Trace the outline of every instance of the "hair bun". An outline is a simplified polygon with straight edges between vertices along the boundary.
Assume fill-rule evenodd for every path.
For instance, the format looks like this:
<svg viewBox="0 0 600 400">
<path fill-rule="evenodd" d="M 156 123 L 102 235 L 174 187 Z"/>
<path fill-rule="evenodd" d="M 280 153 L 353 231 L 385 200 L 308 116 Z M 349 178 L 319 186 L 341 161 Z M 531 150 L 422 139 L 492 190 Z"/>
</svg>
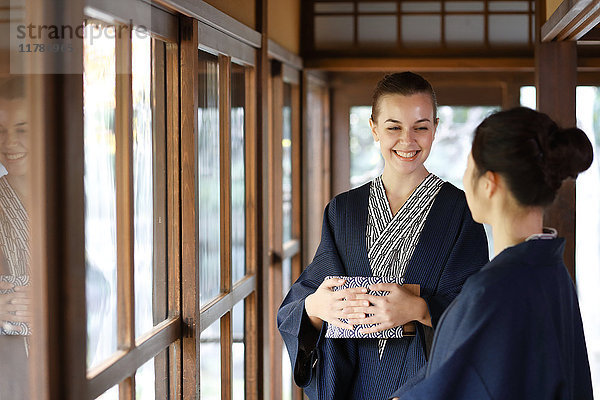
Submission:
<svg viewBox="0 0 600 400">
<path fill-rule="evenodd" d="M 585 133 L 580 128 L 569 128 L 565 129 L 555 129 L 549 135 L 547 147 L 544 151 L 545 155 L 545 159 L 544 174 L 548 185 L 555 190 L 559 188 L 564 180 L 570 177 L 575 179 L 579 173 L 585 171 L 590 167 L 593 160 L 593 148 L 591 143 Z"/>
</svg>

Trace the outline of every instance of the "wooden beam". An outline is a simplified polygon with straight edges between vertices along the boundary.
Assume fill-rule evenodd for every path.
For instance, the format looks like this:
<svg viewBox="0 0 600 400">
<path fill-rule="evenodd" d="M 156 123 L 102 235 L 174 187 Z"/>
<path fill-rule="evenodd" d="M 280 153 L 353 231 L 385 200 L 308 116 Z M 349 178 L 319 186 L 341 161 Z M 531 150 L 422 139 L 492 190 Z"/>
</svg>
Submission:
<svg viewBox="0 0 600 400">
<path fill-rule="evenodd" d="M 600 22 L 600 0 L 564 0 L 546 22 L 541 26 L 541 38 L 542 42 L 548 42 L 554 40 L 577 40 L 583 36 Z"/>
<path fill-rule="evenodd" d="M 538 44 L 536 51 L 536 81 L 538 110 L 547 114 L 560 126 L 565 127 L 576 126 L 577 51 L 575 42 L 551 42 Z M 572 179 L 564 182 L 553 205 L 547 209 L 544 221 L 545 226 L 557 228 L 560 236 L 566 238 L 566 246 L 564 256 L 564 260 L 571 276 L 575 282 L 575 183 Z"/>
<path fill-rule="evenodd" d="M 116 188 L 117 203 L 116 207 L 117 225 L 117 329 L 118 349 L 127 351 L 135 346 L 135 310 L 134 305 L 135 299 L 134 276 L 134 212 L 133 189 L 133 125 L 132 88 L 132 47 L 131 38 L 132 32 L 130 27 L 123 26 L 121 33 L 116 39 L 116 99 L 115 122 L 116 150 L 115 154 Z M 119 383 L 119 398 L 130 400 L 134 398 L 135 385 L 131 374 Z"/>
<path fill-rule="evenodd" d="M 195 399 L 200 387 L 200 358 L 198 354 L 200 347 L 200 331 L 196 327 L 199 316 L 199 275 L 197 245 L 197 218 L 196 213 L 197 185 L 196 181 L 197 161 L 198 101 L 198 79 L 197 75 L 198 55 L 198 22 L 194 19 L 182 17 L 180 21 L 180 55 L 181 73 L 180 77 L 181 121 L 180 131 L 181 139 L 181 206 L 182 225 L 181 230 L 181 261 L 182 265 L 181 280 L 181 310 L 184 326 L 183 348 L 182 352 L 183 362 L 182 377 L 183 387 L 182 391 L 183 399 Z"/>
<path fill-rule="evenodd" d="M 138 340 L 137 346 L 130 351 L 119 351 L 110 358 L 90 371 L 88 375 L 89 381 L 89 398 L 94 399 L 99 396 L 114 385 L 114 382 L 119 382 L 130 376 L 134 375 L 137 370 L 150 359 L 164 350 L 181 335 L 181 320 L 178 316 L 169 319 L 158 325 Z"/>
<path fill-rule="evenodd" d="M 305 70 L 317 70 L 355 72 L 401 71 L 408 70 L 418 72 L 455 71 L 487 71 L 498 72 L 502 71 L 525 72 L 534 72 L 534 59 L 529 57 L 499 58 L 374 58 L 331 58 L 309 59 L 305 60 Z"/>
</svg>

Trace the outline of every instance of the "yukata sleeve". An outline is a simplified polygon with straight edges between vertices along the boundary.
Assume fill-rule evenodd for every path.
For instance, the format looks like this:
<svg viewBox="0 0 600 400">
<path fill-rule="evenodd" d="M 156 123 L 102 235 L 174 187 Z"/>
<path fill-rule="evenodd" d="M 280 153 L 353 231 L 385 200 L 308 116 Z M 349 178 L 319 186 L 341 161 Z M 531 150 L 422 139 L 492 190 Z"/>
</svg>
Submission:
<svg viewBox="0 0 600 400">
<path fill-rule="evenodd" d="M 321 241 L 313 260 L 290 289 L 278 311 L 277 318 L 278 328 L 287 348 L 293 369 L 293 373 L 296 384 L 301 387 L 305 387 L 310 384 L 313 369 L 317 355 L 316 350 L 325 333 L 327 324 L 323 323 L 320 333 L 313 327 L 305 311 L 305 298 L 314 292 L 327 276 L 341 276 L 346 275 L 335 241 L 336 217 L 336 208 L 337 202 L 335 197 L 325 209 L 323 221 Z"/>
<path fill-rule="evenodd" d="M 432 326 L 435 329 L 442 314 L 448 306 L 460 292 L 467 278 L 479 271 L 489 260 L 488 247 L 487 239 L 483 225 L 476 223 L 473 219 L 465 201 L 463 207 L 464 207 L 457 237 L 451 249 L 438 284 L 436 292 L 432 295 L 425 299 L 431 316 Z"/>
</svg>

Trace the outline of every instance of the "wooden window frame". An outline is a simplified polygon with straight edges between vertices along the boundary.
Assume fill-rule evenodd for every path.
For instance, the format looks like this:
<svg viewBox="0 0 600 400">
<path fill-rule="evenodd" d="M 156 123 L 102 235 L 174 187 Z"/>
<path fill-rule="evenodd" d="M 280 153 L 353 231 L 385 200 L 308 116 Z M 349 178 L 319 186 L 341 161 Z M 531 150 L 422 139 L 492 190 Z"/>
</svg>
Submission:
<svg viewBox="0 0 600 400">
<path fill-rule="evenodd" d="M 300 72 L 292 65 L 280 62 L 294 58 L 284 54 L 284 49 L 276 48 L 282 56 L 274 54 L 269 82 L 271 99 L 269 112 L 271 124 L 269 128 L 268 150 L 269 174 L 268 186 L 269 196 L 269 244 L 270 262 L 268 276 L 269 285 L 268 296 L 269 336 L 270 392 L 272 397 L 282 393 L 282 364 L 283 342 L 278 331 L 276 317 L 278 308 L 283 300 L 282 290 L 283 280 L 282 268 L 285 260 L 290 258 L 292 283 L 299 277 L 302 270 L 302 178 L 301 158 L 302 154 L 300 95 Z M 282 165 L 282 137 L 284 97 L 284 84 L 290 84 L 291 94 L 292 186 L 292 238 L 283 243 L 282 186 L 283 182 Z M 297 400 L 302 399 L 302 390 L 293 384 L 292 399 Z"/>
<path fill-rule="evenodd" d="M 134 245 L 133 236 L 133 142 L 132 107 L 131 42 L 132 26 L 123 26 L 122 32 L 128 33 L 116 37 L 116 112 L 115 116 L 117 211 L 117 324 L 118 350 L 103 363 L 87 371 L 88 398 L 96 398 L 115 385 L 119 385 L 119 399 L 135 399 L 135 373 L 143 365 L 158 355 L 164 350 L 168 350 L 173 365 L 177 365 L 180 357 L 177 342 L 181 336 L 181 322 L 179 314 L 180 275 L 179 270 L 179 211 L 178 198 L 179 176 L 177 144 L 179 131 L 175 123 L 178 115 L 178 103 L 175 95 L 178 85 L 177 45 L 173 42 L 165 42 L 166 94 L 165 121 L 166 127 L 166 144 L 167 182 L 168 188 L 166 196 L 167 220 L 167 234 L 170 240 L 160 252 L 167 254 L 167 280 L 168 294 L 167 299 L 168 317 L 140 337 L 135 337 L 135 307 L 133 249 Z M 177 369 L 169 368 L 164 372 L 169 373 L 169 393 L 175 398 L 179 392 L 178 378 L 173 374 Z M 170 26 L 175 23 L 174 16 L 162 13 L 163 23 L 158 26 Z M 161 40 L 167 35 L 156 36 L 150 31 L 152 37 Z"/>
<path fill-rule="evenodd" d="M 258 334 L 257 257 L 258 247 L 257 234 L 257 143 L 255 110 L 256 58 L 256 49 L 249 45 L 213 27 L 193 19 L 185 18 L 182 27 L 182 75 L 187 77 L 182 84 L 182 181 L 183 192 L 182 203 L 183 216 L 182 229 L 185 240 L 183 251 L 183 281 L 188 283 L 188 288 L 183 289 L 184 306 L 183 310 L 186 335 L 184 339 L 183 358 L 183 399 L 195 399 L 201 386 L 200 371 L 200 334 L 215 322 L 220 321 L 221 377 L 221 399 L 230 400 L 232 396 L 232 308 L 243 301 L 245 310 L 245 399 L 257 399 L 256 386 L 259 378 L 258 363 Z M 218 55 L 219 71 L 219 135 L 220 161 L 220 215 L 221 221 L 220 242 L 221 246 L 220 265 L 221 286 L 219 295 L 200 308 L 198 287 L 199 283 L 197 244 L 198 240 L 196 199 L 197 143 L 198 122 L 197 117 L 197 98 L 198 94 L 197 69 L 199 50 Z M 245 70 L 245 139 L 246 257 L 246 272 L 244 277 L 237 282 L 232 282 L 231 247 L 231 164 L 230 99 L 231 63 L 241 64 Z"/>
<path fill-rule="evenodd" d="M 412 57 L 427 56 L 480 56 L 484 55 L 495 56 L 499 54 L 506 56 L 524 56 L 533 54 L 535 39 L 532 34 L 534 26 L 536 13 L 533 8 L 535 0 L 524 0 L 529 2 L 527 10 L 519 11 L 493 11 L 489 9 L 487 0 L 481 0 L 485 8 L 481 11 L 450 11 L 446 9 L 446 0 L 440 0 L 440 11 L 402 11 L 402 1 L 385 0 L 385 3 L 396 4 L 396 11 L 358 11 L 359 0 L 349 0 L 353 7 L 352 11 L 336 12 L 318 12 L 314 10 L 315 3 L 329 3 L 336 4 L 337 0 L 312 0 L 302 3 L 302 25 L 306 27 L 302 31 L 303 54 L 308 58 L 322 58 L 331 57 L 332 54 L 353 57 L 363 57 L 370 54 L 377 56 L 384 52 L 392 56 Z M 345 16 L 352 17 L 353 33 L 351 44 L 346 47 L 320 50 L 316 48 L 314 31 L 315 25 L 314 21 L 316 16 Z M 418 46 L 404 46 L 402 41 L 401 20 L 403 16 L 441 16 L 441 31 L 439 45 L 425 48 Z M 397 16 L 397 35 L 395 44 L 379 48 L 366 45 L 360 45 L 358 41 L 358 20 L 360 16 Z M 512 45 L 491 45 L 489 39 L 489 19 L 490 15 L 527 15 L 528 29 L 526 44 Z M 454 15 L 463 16 L 474 15 L 483 16 L 483 39 L 482 44 L 477 46 L 459 45 L 448 45 L 445 32 L 445 17 Z"/>
</svg>

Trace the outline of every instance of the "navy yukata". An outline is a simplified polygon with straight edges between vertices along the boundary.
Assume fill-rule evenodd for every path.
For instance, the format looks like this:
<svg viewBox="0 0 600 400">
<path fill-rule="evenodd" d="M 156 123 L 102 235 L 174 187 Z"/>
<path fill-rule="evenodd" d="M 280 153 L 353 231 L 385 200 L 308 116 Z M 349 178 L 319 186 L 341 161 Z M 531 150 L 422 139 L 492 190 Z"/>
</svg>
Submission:
<svg viewBox="0 0 600 400">
<path fill-rule="evenodd" d="M 312 400 L 343 399 L 386 399 L 405 382 L 419 371 L 426 362 L 424 328 L 418 325 L 417 336 L 388 340 L 381 360 L 378 351 L 378 339 L 329 339 L 324 337 L 326 322 L 319 333 L 311 324 L 304 310 L 304 299 L 314 292 L 327 276 L 373 276 L 366 249 L 366 228 L 368 216 L 370 182 L 360 187 L 336 196 L 325 209 L 321 241 L 313 260 L 294 284 L 280 307 L 277 317 L 278 326 L 291 358 L 294 380 Z M 421 295 L 428 304 L 434 328 L 446 308 L 458 294 L 467 278 L 478 271 L 488 260 L 487 242 L 483 226 L 473 221 L 465 199 L 464 193 L 449 183 L 444 183 L 434 200 L 405 273 L 403 282 L 420 285 Z"/>
<path fill-rule="evenodd" d="M 528 399 L 566 399 L 581 400 L 592 399 L 592 385 L 581 318 L 575 288 L 563 262 L 564 239 L 543 240 L 527 241 L 506 249 L 465 283 L 463 290 L 443 316 L 438 325 L 428 365 L 392 396 L 402 399 L 450 400 L 455 399 Z"/>
</svg>

